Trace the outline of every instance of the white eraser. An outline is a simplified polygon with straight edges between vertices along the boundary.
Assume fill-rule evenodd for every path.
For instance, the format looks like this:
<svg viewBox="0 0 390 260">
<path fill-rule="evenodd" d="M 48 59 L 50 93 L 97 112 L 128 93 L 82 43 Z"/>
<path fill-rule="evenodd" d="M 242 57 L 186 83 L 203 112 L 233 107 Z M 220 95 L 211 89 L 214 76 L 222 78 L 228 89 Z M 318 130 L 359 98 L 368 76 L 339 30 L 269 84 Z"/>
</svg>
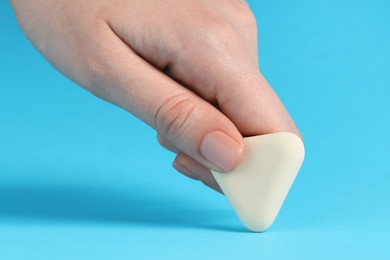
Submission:
<svg viewBox="0 0 390 260">
<path fill-rule="evenodd" d="M 291 133 L 285 132 L 269 134 L 244 138 L 245 146 L 245 153 L 241 162 L 235 169 L 227 173 L 222 173 L 211 171 L 213 175 L 241 221 L 250 231 L 257 232 L 262 232 L 269 228 L 274 221 L 287 195 L 302 164 L 304 157 L 304 146 L 300 138 Z"/>
</svg>

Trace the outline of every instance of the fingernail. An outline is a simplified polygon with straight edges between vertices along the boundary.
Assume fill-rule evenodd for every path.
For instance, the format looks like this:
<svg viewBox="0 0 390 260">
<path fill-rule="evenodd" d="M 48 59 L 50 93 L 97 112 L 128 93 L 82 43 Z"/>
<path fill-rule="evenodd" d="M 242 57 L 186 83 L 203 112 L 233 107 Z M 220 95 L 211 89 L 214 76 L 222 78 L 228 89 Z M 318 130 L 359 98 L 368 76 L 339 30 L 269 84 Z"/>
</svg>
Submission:
<svg viewBox="0 0 390 260">
<path fill-rule="evenodd" d="M 190 178 L 195 179 L 196 179 L 196 178 L 192 172 L 181 164 L 175 161 L 173 163 L 173 167 L 178 171 Z"/>
<path fill-rule="evenodd" d="M 220 171 L 228 171 L 232 169 L 237 164 L 241 157 L 243 150 L 243 146 L 226 134 L 221 131 L 213 131 L 205 136 L 201 143 L 200 148 L 200 152 L 209 162 L 218 167 Z"/>
</svg>

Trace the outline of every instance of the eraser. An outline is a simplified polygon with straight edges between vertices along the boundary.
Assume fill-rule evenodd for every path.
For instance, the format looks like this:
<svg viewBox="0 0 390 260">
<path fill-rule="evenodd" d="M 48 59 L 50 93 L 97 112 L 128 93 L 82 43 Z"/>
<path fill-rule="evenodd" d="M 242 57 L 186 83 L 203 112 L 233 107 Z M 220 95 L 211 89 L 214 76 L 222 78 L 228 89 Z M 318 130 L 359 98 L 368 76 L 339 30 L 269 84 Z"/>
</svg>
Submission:
<svg viewBox="0 0 390 260">
<path fill-rule="evenodd" d="M 271 226 L 275 219 L 290 189 L 301 166 L 304 158 L 304 147 L 303 143 L 299 137 L 289 132 L 275 133 L 244 138 L 245 148 L 243 159 L 236 168 L 227 173 L 223 173 L 212 171 L 213 175 L 241 221 L 250 231 L 257 232 L 263 232 Z"/>
</svg>

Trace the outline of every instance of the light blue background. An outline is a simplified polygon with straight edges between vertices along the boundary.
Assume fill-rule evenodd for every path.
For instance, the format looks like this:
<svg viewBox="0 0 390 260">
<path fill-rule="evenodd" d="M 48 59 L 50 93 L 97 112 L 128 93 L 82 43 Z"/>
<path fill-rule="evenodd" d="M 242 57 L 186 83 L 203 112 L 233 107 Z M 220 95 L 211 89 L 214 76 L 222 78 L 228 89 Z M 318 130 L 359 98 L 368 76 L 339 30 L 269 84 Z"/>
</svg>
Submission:
<svg viewBox="0 0 390 260">
<path fill-rule="evenodd" d="M 174 156 L 157 145 L 154 132 L 131 115 L 94 97 L 56 72 L 28 42 L 18 27 L 8 1 L 1 1 L 0 8 L 0 259 L 151 259 L 354 259 L 390 259 L 390 169 L 389 165 L 390 91 L 390 1 L 252 1 L 251 5 L 258 19 L 262 71 L 279 94 L 303 133 L 307 152 L 306 161 L 274 225 L 266 233 L 256 234 L 246 232 L 223 197 L 196 182 L 189 180 L 174 172 L 170 165 Z"/>
</svg>

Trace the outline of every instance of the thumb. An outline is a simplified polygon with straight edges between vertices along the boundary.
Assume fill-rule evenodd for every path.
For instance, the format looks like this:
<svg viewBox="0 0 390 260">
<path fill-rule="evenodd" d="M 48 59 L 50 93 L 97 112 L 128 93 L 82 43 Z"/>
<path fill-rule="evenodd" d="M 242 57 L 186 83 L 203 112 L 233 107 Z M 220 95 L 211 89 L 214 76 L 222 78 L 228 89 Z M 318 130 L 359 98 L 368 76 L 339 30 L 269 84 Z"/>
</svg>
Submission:
<svg viewBox="0 0 390 260">
<path fill-rule="evenodd" d="M 164 98 L 151 97 L 151 101 L 155 103 L 154 109 L 151 113 L 155 119 L 153 123 L 154 128 L 176 147 L 181 151 L 198 161 L 206 167 L 220 171 L 228 171 L 234 168 L 238 163 L 241 158 L 244 146 L 241 135 L 236 128 L 227 117 L 214 107 L 188 90 L 171 80 L 166 80 L 164 87 Z"/>
<path fill-rule="evenodd" d="M 244 148 L 242 136 L 235 126 L 225 115 L 212 105 L 155 68 L 136 54 L 124 43 L 114 35 L 111 40 L 106 49 L 99 51 L 105 55 L 100 55 L 101 59 L 98 64 L 105 70 L 103 80 L 98 80 L 96 85 L 101 85 L 97 95 L 104 99 L 125 109 L 130 112 L 155 129 L 177 148 L 201 164 L 208 168 L 224 172 L 231 170 L 240 162 Z"/>
</svg>

